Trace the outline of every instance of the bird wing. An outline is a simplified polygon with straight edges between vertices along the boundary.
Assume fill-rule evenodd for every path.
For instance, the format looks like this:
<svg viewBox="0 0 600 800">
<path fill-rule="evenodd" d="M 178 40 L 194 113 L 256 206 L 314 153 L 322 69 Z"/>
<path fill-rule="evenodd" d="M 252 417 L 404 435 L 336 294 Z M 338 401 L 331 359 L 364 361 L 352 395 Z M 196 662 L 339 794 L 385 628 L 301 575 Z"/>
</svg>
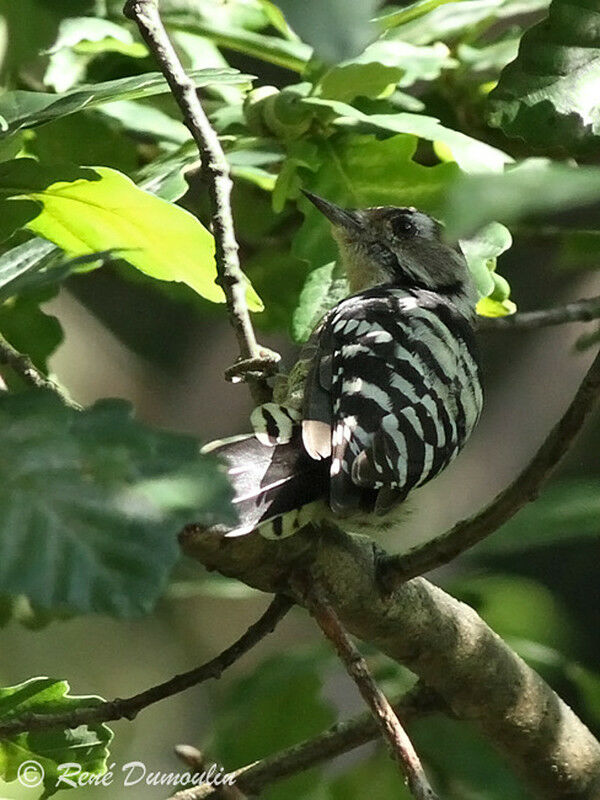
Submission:
<svg viewBox="0 0 600 800">
<path fill-rule="evenodd" d="M 395 502 L 403 499 L 413 487 L 421 485 L 441 471 L 458 453 L 478 419 L 482 402 L 477 362 L 471 330 L 460 314 L 444 304 L 435 307 L 424 297 L 371 290 L 348 299 L 336 307 L 321 331 L 317 355 L 307 383 L 303 426 L 315 418 L 325 421 L 323 410 L 327 406 L 331 434 L 330 505 L 340 515 L 353 510 L 361 503 L 361 490 L 385 489 L 375 510 L 383 513 Z"/>
</svg>

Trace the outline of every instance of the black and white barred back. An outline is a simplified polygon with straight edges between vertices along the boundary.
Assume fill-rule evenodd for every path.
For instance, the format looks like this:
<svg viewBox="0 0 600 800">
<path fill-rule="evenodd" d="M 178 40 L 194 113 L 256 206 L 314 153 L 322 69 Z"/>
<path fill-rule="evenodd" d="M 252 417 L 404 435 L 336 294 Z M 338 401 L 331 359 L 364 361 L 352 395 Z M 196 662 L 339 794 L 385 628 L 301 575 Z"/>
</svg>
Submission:
<svg viewBox="0 0 600 800">
<path fill-rule="evenodd" d="M 432 479 L 456 457 L 476 425 L 482 408 L 482 393 L 473 331 L 476 294 L 461 249 L 444 241 L 440 224 L 416 209 L 385 207 L 348 211 L 310 194 L 309 198 L 331 221 L 353 293 L 328 312 L 313 333 L 298 363 L 308 365 L 301 380 L 302 400 L 287 405 L 267 404 L 253 412 L 254 434 L 210 446 L 227 462 L 240 521 L 236 527 L 213 529 L 223 535 L 242 535 L 257 529 L 267 537 L 281 537 L 293 533 L 309 522 L 333 516 L 345 516 L 344 529 L 382 528 L 411 491 Z"/>
<path fill-rule="evenodd" d="M 410 490 L 431 480 L 456 457 L 477 423 L 483 405 L 478 360 L 471 323 L 453 305 L 451 299 L 426 290 L 408 290 L 382 286 L 346 298 L 327 314 L 307 347 L 314 351 L 305 389 L 302 423 L 290 408 L 268 404 L 254 415 L 259 437 L 251 436 L 217 449 L 230 465 L 230 474 L 236 490 L 240 526 L 223 533 L 241 535 L 257 528 L 268 538 L 289 535 L 315 519 L 366 512 L 384 515 L 406 498 Z M 315 451 L 314 428 L 328 439 Z M 300 430 L 302 425 L 309 448 L 303 446 Z"/>
</svg>

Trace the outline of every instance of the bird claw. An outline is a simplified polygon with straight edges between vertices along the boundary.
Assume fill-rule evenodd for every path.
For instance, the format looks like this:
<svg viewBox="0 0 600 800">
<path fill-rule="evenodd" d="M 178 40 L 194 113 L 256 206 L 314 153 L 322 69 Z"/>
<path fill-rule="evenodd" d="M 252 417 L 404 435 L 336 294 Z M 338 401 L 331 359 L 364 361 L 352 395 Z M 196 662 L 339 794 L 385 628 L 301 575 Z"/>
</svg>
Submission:
<svg viewBox="0 0 600 800">
<path fill-rule="evenodd" d="M 240 359 L 230 367 L 225 370 L 225 379 L 233 383 L 245 382 L 249 380 L 259 380 L 267 378 L 273 375 L 277 372 L 277 366 L 281 358 L 279 354 L 267 348 L 260 348 L 259 356 L 254 358 Z"/>
</svg>

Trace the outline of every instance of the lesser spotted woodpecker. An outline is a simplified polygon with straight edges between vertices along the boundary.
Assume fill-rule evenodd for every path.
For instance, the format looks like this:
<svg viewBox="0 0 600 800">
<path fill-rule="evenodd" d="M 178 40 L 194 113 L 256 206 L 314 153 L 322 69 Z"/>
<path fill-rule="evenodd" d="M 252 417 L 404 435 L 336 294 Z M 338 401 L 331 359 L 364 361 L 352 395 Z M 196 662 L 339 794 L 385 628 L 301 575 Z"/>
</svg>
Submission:
<svg viewBox="0 0 600 800">
<path fill-rule="evenodd" d="M 225 460 L 234 489 L 239 525 L 214 530 L 229 537 L 257 530 L 267 537 L 285 536 L 327 515 L 344 516 L 346 530 L 385 526 L 411 490 L 431 480 L 454 459 L 474 429 L 483 406 L 478 360 L 473 333 L 476 293 L 462 250 L 444 240 L 441 224 L 414 208 L 378 207 L 361 210 L 343 209 L 311 193 L 304 193 L 331 222 L 351 294 L 331 309 L 317 326 L 291 374 L 284 397 L 257 409 L 253 415 L 255 433 L 208 446 Z"/>
</svg>

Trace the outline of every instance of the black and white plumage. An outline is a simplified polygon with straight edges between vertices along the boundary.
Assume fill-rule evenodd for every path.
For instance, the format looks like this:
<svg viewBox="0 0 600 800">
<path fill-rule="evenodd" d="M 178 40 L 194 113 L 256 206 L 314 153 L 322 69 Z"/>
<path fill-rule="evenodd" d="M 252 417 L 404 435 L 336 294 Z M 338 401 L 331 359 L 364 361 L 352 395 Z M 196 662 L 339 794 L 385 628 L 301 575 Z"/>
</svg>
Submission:
<svg viewBox="0 0 600 800">
<path fill-rule="evenodd" d="M 255 434 L 214 448 L 226 461 L 234 485 L 240 521 L 238 527 L 220 532 L 236 536 L 258 529 L 265 535 L 278 537 L 291 534 L 310 521 L 330 514 L 347 517 L 346 528 L 365 514 L 379 521 L 406 498 L 410 491 L 432 479 L 456 457 L 476 425 L 483 404 L 473 329 L 475 294 L 462 252 L 444 241 L 440 225 L 417 210 L 385 207 L 350 212 L 309 194 L 310 198 L 331 221 L 353 294 L 333 307 L 315 330 L 303 354 L 307 368 L 301 409 L 271 403 L 254 411 Z"/>
</svg>

